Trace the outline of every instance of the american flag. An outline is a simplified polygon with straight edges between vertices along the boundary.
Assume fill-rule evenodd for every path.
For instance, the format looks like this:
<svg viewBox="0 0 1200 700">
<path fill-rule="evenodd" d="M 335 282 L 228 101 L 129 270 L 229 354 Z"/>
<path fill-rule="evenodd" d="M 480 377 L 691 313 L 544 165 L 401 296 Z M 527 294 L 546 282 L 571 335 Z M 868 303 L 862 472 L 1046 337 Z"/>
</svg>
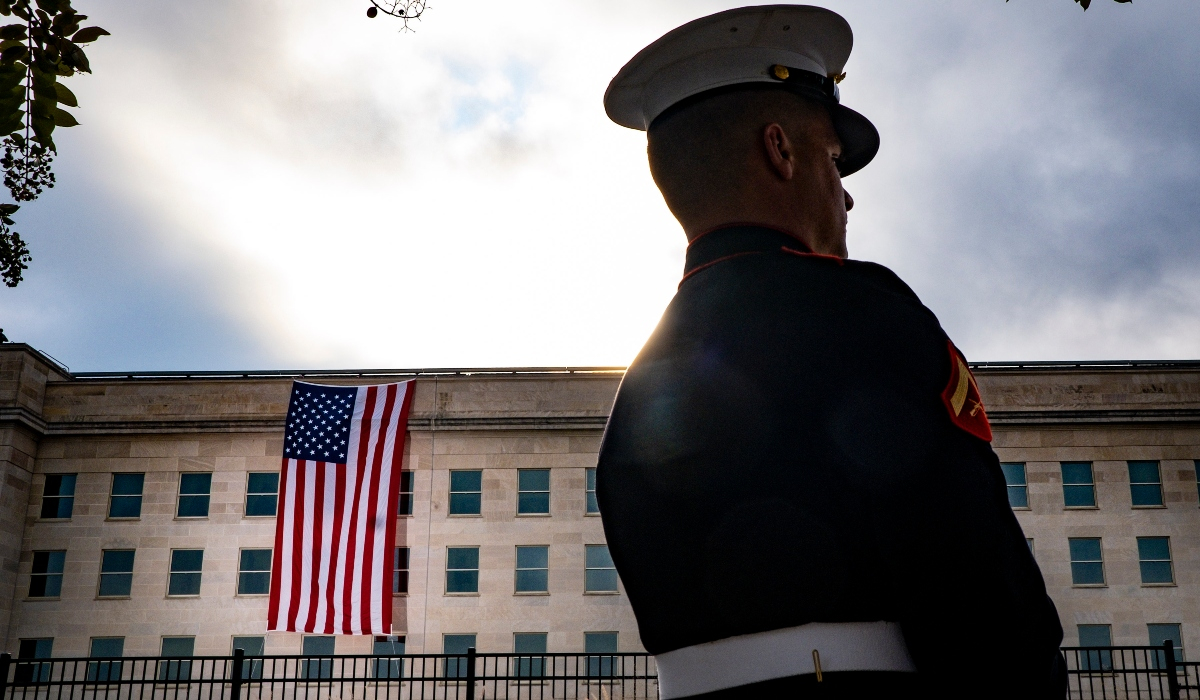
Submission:
<svg viewBox="0 0 1200 700">
<path fill-rule="evenodd" d="M 287 415 L 269 606 L 268 630 L 332 634 L 391 634 L 392 603 L 391 582 L 394 551 L 398 491 L 408 415 L 415 384 L 411 382 L 366 386 L 329 386 L 294 382 Z"/>
</svg>

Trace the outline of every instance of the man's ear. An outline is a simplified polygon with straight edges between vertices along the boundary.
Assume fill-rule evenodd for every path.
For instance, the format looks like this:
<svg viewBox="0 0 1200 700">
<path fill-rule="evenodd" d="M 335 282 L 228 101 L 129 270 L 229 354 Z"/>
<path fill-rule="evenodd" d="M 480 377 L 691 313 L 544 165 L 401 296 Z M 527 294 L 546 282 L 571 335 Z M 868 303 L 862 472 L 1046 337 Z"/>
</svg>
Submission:
<svg viewBox="0 0 1200 700">
<path fill-rule="evenodd" d="M 792 145 L 783 128 L 777 123 L 771 123 L 764 128 L 763 137 L 767 159 L 775 173 L 783 180 L 787 181 L 793 179 L 795 172 L 795 159 Z"/>
</svg>

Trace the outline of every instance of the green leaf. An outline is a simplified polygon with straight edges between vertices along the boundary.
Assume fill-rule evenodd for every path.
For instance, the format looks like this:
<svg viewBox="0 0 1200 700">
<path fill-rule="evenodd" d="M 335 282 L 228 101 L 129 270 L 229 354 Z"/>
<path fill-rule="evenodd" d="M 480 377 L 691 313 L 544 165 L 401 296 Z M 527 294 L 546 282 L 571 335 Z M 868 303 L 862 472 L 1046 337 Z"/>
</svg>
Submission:
<svg viewBox="0 0 1200 700">
<path fill-rule="evenodd" d="M 79 125 L 79 123 L 71 113 L 59 108 L 55 108 L 52 110 L 54 123 L 57 127 L 61 127 L 65 128 Z"/>
<path fill-rule="evenodd" d="M 0 51 L 0 62 L 8 63 L 25 58 L 28 54 L 28 50 L 26 46 L 22 45 L 16 45 Z"/>
<path fill-rule="evenodd" d="M 0 39 L 11 40 L 24 40 L 27 36 L 27 27 L 23 24 L 11 24 L 0 27 Z"/>
<path fill-rule="evenodd" d="M 109 32 L 97 26 L 82 28 L 71 37 L 71 41 L 77 44 L 84 43 L 89 43 L 96 40 L 101 36 L 110 35 Z"/>
<path fill-rule="evenodd" d="M 55 89 L 58 103 L 71 107 L 78 107 L 78 102 L 76 96 L 65 86 L 61 83 L 57 82 L 55 84 Z"/>
<path fill-rule="evenodd" d="M 61 5 L 59 0 L 36 0 L 36 3 L 39 8 L 49 14 L 56 14 L 59 10 Z"/>
<path fill-rule="evenodd" d="M 55 126 L 53 119 L 49 119 L 35 115 L 30 118 L 30 125 L 34 132 L 37 141 L 43 145 L 51 148 L 55 147 L 51 136 Z"/>
<path fill-rule="evenodd" d="M 23 131 L 24 127 L 24 123 L 21 119 L 20 121 L 11 122 L 7 122 L 0 124 L 0 135 L 7 135 L 12 134 L 15 132 Z"/>
</svg>

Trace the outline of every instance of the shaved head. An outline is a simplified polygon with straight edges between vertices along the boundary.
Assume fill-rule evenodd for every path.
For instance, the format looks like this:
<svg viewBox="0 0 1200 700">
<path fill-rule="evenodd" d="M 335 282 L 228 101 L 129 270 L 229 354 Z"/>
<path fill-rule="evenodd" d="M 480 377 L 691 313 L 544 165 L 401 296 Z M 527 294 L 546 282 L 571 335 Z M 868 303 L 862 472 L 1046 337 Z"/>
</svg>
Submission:
<svg viewBox="0 0 1200 700">
<path fill-rule="evenodd" d="M 844 255 L 845 212 L 853 203 L 842 189 L 835 163 L 842 149 L 825 106 L 786 90 L 747 88 L 719 93 L 679 105 L 656 119 L 648 130 L 648 156 L 651 173 L 666 202 L 690 238 L 718 225 L 737 223 L 756 223 L 777 227 L 804 239 L 814 251 L 830 238 L 840 238 L 840 254 Z"/>
</svg>

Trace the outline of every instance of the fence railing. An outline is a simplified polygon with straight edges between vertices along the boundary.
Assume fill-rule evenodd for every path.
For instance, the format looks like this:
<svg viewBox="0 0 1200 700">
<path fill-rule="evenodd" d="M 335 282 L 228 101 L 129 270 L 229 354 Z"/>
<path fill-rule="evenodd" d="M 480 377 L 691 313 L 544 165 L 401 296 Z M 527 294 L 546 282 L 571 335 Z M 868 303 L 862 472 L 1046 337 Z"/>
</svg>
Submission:
<svg viewBox="0 0 1200 700">
<path fill-rule="evenodd" d="M 412 654 L 400 656 L 247 656 L 239 649 L 231 656 L 16 659 L 0 655 L 0 700 L 451 700 L 538 700 L 556 698 L 572 700 L 647 700 L 658 697 L 656 668 L 652 657 L 644 653 L 604 654 L 511 654 L 477 653 L 472 648 L 465 654 Z"/>
<path fill-rule="evenodd" d="M 1200 700 L 1200 662 L 1189 662 L 1179 659 L 1173 643 L 1169 641 L 1160 646 L 1086 647 L 1072 647 L 1063 649 L 1067 663 L 1069 684 L 1069 697 L 1076 700 Z"/>
<path fill-rule="evenodd" d="M 0 700 L 558 700 L 651 700 L 658 697 L 657 669 L 652 656 L 644 653 L 606 654 L 562 654 L 477 653 L 472 648 L 465 654 L 413 654 L 398 656 L 246 656 L 238 649 L 233 656 L 12 659 L 9 654 L 0 655 Z M 1180 661 L 1171 642 L 1159 647 L 1064 648 L 1071 700 L 1200 700 L 1200 662 Z"/>
</svg>

